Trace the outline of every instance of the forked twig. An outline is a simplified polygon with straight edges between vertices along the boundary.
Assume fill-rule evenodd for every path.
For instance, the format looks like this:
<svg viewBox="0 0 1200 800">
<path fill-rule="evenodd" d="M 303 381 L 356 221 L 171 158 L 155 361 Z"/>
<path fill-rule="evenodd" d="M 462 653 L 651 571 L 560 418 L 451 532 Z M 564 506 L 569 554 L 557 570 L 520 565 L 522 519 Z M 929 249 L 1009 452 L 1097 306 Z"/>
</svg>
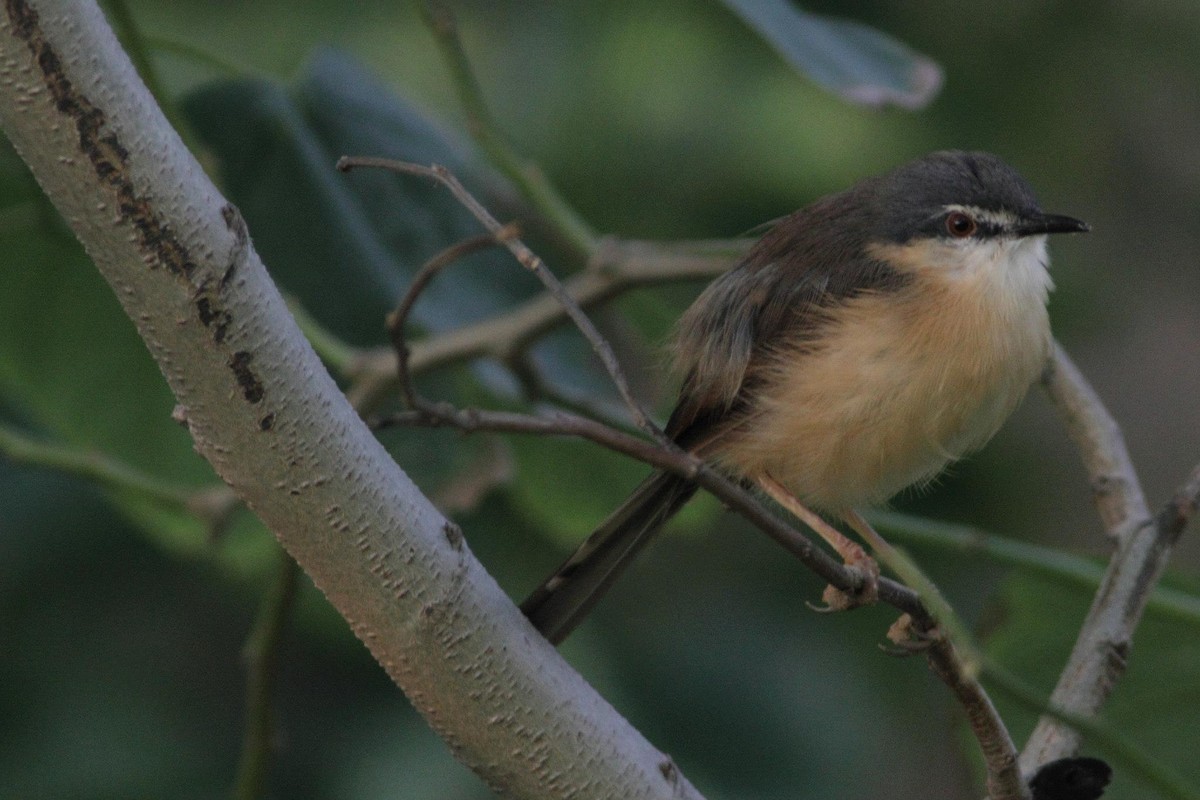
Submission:
<svg viewBox="0 0 1200 800">
<path fill-rule="evenodd" d="M 1163 510 L 1152 517 L 1119 427 L 1089 383 L 1060 346 L 1056 346 L 1053 360 L 1042 382 L 1064 418 L 1068 430 L 1084 460 L 1104 529 L 1117 545 L 1051 699 L 1051 706 L 1069 714 L 1086 717 L 1099 711 L 1125 671 L 1134 631 L 1139 624 L 1152 590 L 1165 570 L 1172 548 L 1200 502 L 1200 466 L 1195 469 Z M 1042 764 L 1077 753 L 1081 742 L 1080 733 L 1052 716 L 1044 716 L 1032 734 L 1021 755 L 1021 768 L 1027 775 Z"/>
<path fill-rule="evenodd" d="M 516 234 L 516 226 L 507 226 L 497 233 L 475 236 L 447 247 L 423 265 L 418 271 L 395 309 L 388 317 L 386 323 L 396 359 L 396 366 L 401 394 L 407 406 L 416 409 L 428 404 L 415 392 L 409 368 L 410 349 L 407 344 L 405 330 L 409 316 L 419 296 L 440 271 L 464 257 L 478 251 L 495 246 L 507 238 Z"/>
<path fill-rule="evenodd" d="M 518 261 L 539 279 L 550 294 L 566 307 L 571 320 L 585 337 L 602 363 L 611 380 L 625 403 L 635 425 L 667 448 L 673 446 L 670 440 L 652 420 L 634 396 L 610 346 L 583 311 L 573 301 L 556 276 L 546 268 L 541 259 L 518 238 L 511 236 L 503 239 L 505 229 L 447 168 L 440 165 L 427 166 L 389 159 L 362 157 L 358 158 L 342 157 L 337 164 L 338 170 L 345 171 L 360 167 L 377 167 L 398 173 L 431 178 L 447 188 L 460 203 L 495 237 L 504 244 Z"/>
<path fill-rule="evenodd" d="M 863 578 L 814 545 L 807 537 L 764 509 L 752 494 L 711 468 L 705 462 L 673 445 L 666 447 L 584 416 L 563 411 L 530 414 L 457 408 L 448 403 L 429 400 L 416 392 L 408 366 L 409 347 L 405 332 L 406 322 L 419 296 L 438 273 L 464 255 L 490 245 L 509 241 L 516 231 L 502 226 L 498 237 L 487 235 L 466 240 L 443 250 L 423 265 L 387 322 L 397 363 L 400 392 L 410 409 L 370 422 L 375 429 L 392 426 L 452 427 L 465 432 L 480 431 L 578 437 L 697 482 L 772 537 L 822 578 L 841 589 L 858 591 Z M 902 585 L 885 579 L 880 586 L 880 598 L 921 620 L 929 619 L 914 593 Z"/>
<path fill-rule="evenodd" d="M 580 308 L 586 310 L 633 288 L 682 281 L 711 279 L 725 270 L 751 243 L 747 240 L 717 240 L 667 244 L 651 242 L 604 239 L 599 242 L 583 270 L 566 278 L 562 284 Z M 422 372 L 450 363 L 490 356 L 506 363 L 519 356 L 529 344 L 569 318 L 565 307 L 544 291 L 502 313 L 412 344 L 408 365 L 413 372 Z M 358 407 L 373 405 L 376 399 L 396 392 L 395 362 L 391 348 L 380 348 L 360 354 L 350 369 L 355 377 L 349 394 Z"/>
</svg>

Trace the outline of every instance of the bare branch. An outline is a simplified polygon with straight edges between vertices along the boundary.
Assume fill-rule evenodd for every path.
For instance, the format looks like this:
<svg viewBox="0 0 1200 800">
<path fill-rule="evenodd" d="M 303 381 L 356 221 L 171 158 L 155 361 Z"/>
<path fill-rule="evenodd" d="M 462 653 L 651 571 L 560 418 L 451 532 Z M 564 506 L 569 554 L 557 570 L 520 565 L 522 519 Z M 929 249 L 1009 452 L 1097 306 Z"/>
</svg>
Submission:
<svg viewBox="0 0 1200 800">
<path fill-rule="evenodd" d="M 1085 463 L 1105 532 L 1115 539 L 1117 546 L 1052 696 L 1051 705 L 1068 715 L 1089 716 L 1100 710 L 1124 672 L 1133 636 L 1154 587 L 1165 568 L 1175 542 L 1194 511 L 1200 491 L 1200 467 L 1191 476 L 1164 511 L 1152 518 L 1120 430 L 1089 383 L 1059 345 L 1043 382 L 1059 409 Z M 1028 776 L 1040 765 L 1077 753 L 1081 734 L 1051 716 L 1043 716 L 1021 754 L 1021 770 Z"/>
<path fill-rule="evenodd" d="M 380 428 L 395 425 L 430 427 L 451 427 L 466 432 L 490 432 L 579 437 L 650 465 L 693 480 L 782 546 L 819 577 L 840 589 L 854 594 L 863 587 L 862 575 L 833 558 L 803 534 L 766 509 L 752 494 L 690 454 L 676 448 L 669 449 L 588 418 L 560 411 L 536 415 L 475 409 L 458 409 L 446 403 L 434 403 L 426 409 L 401 412 L 382 418 L 372 424 Z M 879 580 L 879 600 L 928 623 L 930 618 L 912 590 L 890 579 Z"/>
<path fill-rule="evenodd" d="M 1150 514 L 1141 486 L 1118 424 L 1105 407 L 1098 395 L 1061 346 L 1056 343 L 1052 361 L 1043 377 L 1043 386 L 1058 408 L 1084 462 L 1091 484 L 1094 500 L 1107 534 L 1117 540 L 1129 538 L 1148 523 Z"/>
<path fill-rule="evenodd" d="M 847 523 L 870 543 L 877 556 L 908 586 L 918 594 L 921 603 L 929 612 L 930 620 L 916 620 L 904 615 L 889 630 L 888 637 L 904 650 L 923 649 L 933 672 L 944 682 L 964 708 L 970 728 L 978 743 L 985 762 L 989 800 L 1027 800 L 1030 791 L 1017 766 L 1018 754 L 1011 735 L 979 679 L 984 661 L 966 626 L 932 581 L 908 554 L 881 537 L 860 514 L 852 510 L 846 517 Z"/>
<path fill-rule="evenodd" d="M 655 425 L 648 428 L 657 441 L 649 442 L 588 418 L 562 412 L 537 416 L 508 412 L 492 412 L 475 409 L 457 409 L 448 403 L 430 401 L 420 396 L 412 385 L 408 362 L 409 349 L 405 335 L 405 321 L 420 295 L 437 273 L 465 254 L 491 242 L 492 238 L 468 240 L 448 248 L 423 265 L 388 323 L 397 359 L 401 394 L 411 409 L 376 422 L 375 427 L 400 424 L 436 427 L 446 425 L 470 432 L 480 430 L 578 436 L 695 481 L 767 532 L 815 572 L 843 591 L 856 592 L 865 585 L 862 573 L 836 561 L 804 536 L 765 510 L 751 494 L 710 467 L 707 463 L 675 445 Z M 626 397 L 632 413 L 646 415 L 634 400 L 609 345 L 543 262 L 506 226 L 501 226 L 447 169 L 437 166 L 430 167 L 392 160 L 342 157 L 338 166 L 343 170 L 361 166 L 376 166 L 407 174 L 423 175 L 437 179 L 488 229 L 495 241 L 505 245 L 525 268 L 532 269 L 597 352 L 608 354 L 605 363 L 611 380 Z M 923 621 L 930 619 L 912 592 L 895 583 L 887 588 L 890 597 L 906 612 Z"/>
<path fill-rule="evenodd" d="M 387 320 L 387 326 L 393 345 L 396 361 L 396 371 L 403 398 L 409 407 L 417 409 L 421 404 L 410 379 L 409 362 L 410 352 L 406 342 L 405 330 L 409 315 L 419 296 L 440 271 L 467 255 L 497 244 L 502 240 L 498 236 L 515 235 L 515 228 L 503 229 L 496 235 L 480 235 L 452 245 L 436 255 L 418 271 L 405 294 Z"/>
<path fill-rule="evenodd" d="M 978 678 L 979 665 L 965 663 L 949 638 L 940 637 L 933 644 L 927 657 L 934 672 L 950 689 L 966 711 L 968 723 L 980 746 L 987 769 L 988 800 L 1019 800 L 1029 797 L 1029 791 L 1018 767 L 1017 751 L 1004 723 Z"/>
<path fill-rule="evenodd" d="M 671 282 L 712 278 L 728 268 L 749 243 L 741 240 L 721 240 L 675 243 L 656 243 L 607 239 L 600 243 L 585 271 L 562 281 L 567 294 L 585 311 L 633 288 Z M 505 313 L 410 345 L 409 368 L 416 374 L 451 363 L 487 356 L 508 364 L 539 337 L 568 319 L 566 308 L 548 293 L 541 293 Z M 393 349 L 380 348 L 363 355 L 351 369 L 354 385 L 349 394 L 356 405 L 372 406 L 377 398 L 393 394 L 398 389 Z"/>
<path fill-rule="evenodd" d="M 338 169 L 344 171 L 359 167 L 377 167 L 400 173 L 431 178 L 446 187 L 465 208 L 494 236 L 504 244 L 519 262 L 539 279 L 552 297 L 565 308 L 567 314 L 592 347 L 625 403 L 634 422 L 638 427 L 665 446 L 672 446 L 670 441 L 652 420 L 634 396 L 610 346 L 583 311 L 573 302 L 560 281 L 520 239 L 513 236 L 503 237 L 506 230 L 448 169 L 439 165 L 426 166 L 387 159 L 342 157 L 338 163 Z"/>
</svg>

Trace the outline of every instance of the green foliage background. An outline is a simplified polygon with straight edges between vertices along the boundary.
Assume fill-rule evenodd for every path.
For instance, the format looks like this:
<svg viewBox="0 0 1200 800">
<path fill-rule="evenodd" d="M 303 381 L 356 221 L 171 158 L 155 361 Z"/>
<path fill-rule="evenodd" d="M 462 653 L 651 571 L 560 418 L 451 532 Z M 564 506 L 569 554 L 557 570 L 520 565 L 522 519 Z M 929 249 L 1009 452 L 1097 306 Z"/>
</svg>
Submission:
<svg viewBox="0 0 1200 800">
<path fill-rule="evenodd" d="M 809 3 L 889 32 L 943 65 L 947 86 L 929 109 L 915 113 L 854 108 L 809 84 L 719 3 L 717 2 L 456 3 L 469 53 L 500 125 L 598 231 L 654 239 L 730 237 L 873 172 L 936 148 L 989 149 L 1009 159 L 1036 185 L 1047 208 L 1090 220 L 1093 234 L 1054 243 L 1054 327 L 1122 423 L 1152 503 L 1161 503 L 1200 456 L 1200 284 L 1197 203 L 1200 198 L 1200 17 L 1184 2 L 1120 6 L 1077 3 Z M 0 462 L 0 797 L 207 797 L 224 793 L 233 778 L 243 702 L 239 652 L 271 565 L 272 541 L 244 513 L 218 542 L 180 513 L 57 475 Z M 382 318 L 419 262 L 475 227 L 444 195 L 426 185 L 367 174 L 338 177 L 330 167 L 345 152 L 448 162 L 505 217 L 521 213 L 513 192 L 468 142 L 449 78 L 412 3 L 129 2 L 170 105 L 203 161 L 246 216 L 256 246 L 278 282 L 324 326 L 354 345 L 383 344 Z M 892 661 L 875 648 L 893 615 L 885 608 L 821 617 L 804 607 L 822 587 L 776 548 L 704 499 L 682 517 L 564 649 L 573 663 L 712 798 L 976 797 L 975 763 L 956 707 L 919 659 Z M 172 398 L 113 297 L 12 153 L 0 153 L 0 416 L 36 436 L 109 453 L 173 483 L 203 487 L 214 479 L 170 417 Z M 450 757 L 316 592 L 306 586 L 283 652 L 273 797 L 488 797 L 488 792 Z M 508 478 L 455 512 L 475 552 L 518 598 L 644 474 L 643 468 L 579 443 L 391 431 L 385 439 L 401 464 L 434 498 L 461 498 L 479 473 Z M 1082 472 L 1047 402 L 1035 393 L 995 442 L 922 496 L 899 498 L 897 508 L 1100 557 L 1106 553 Z M 1048 691 L 1088 601 L 1086 593 L 926 545 L 913 551 L 1001 660 Z M 1141 631 L 1111 712 L 1120 729 L 1199 785 L 1197 620 L 1156 616 Z M 645 397 L 665 412 L 673 387 L 662 385 L 656 343 L 699 287 L 677 286 L 629 294 L 599 316 Z M 417 322 L 431 333 L 482 318 L 536 290 L 515 265 L 492 253 L 454 270 L 421 301 Z M 427 392 L 480 403 L 515 403 L 511 378 L 492 365 L 428 375 Z M 538 363 L 558 385 L 607 392 L 577 339 L 564 332 L 537 348 Z M 1175 581 L 1195 596 L 1198 549 L 1193 540 L 1177 556 Z M 1109 797 L 1147 797 L 1128 776 L 1118 775 Z M 541 239 L 554 269 L 570 272 L 563 248 Z M 1034 720 L 1006 706 L 1019 742 Z"/>
</svg>

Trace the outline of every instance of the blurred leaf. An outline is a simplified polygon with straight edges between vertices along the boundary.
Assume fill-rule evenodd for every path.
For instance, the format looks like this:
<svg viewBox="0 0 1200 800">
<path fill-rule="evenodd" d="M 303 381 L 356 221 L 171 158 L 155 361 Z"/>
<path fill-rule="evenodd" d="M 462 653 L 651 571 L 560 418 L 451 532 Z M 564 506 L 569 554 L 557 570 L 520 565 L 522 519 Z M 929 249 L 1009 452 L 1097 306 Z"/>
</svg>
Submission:
<svg viewBox="0 0 1200 800">
<path fill-rule="evenodd" d="M 533 521 L 550 532 L 568 549 L 573 548 L 649 473 L 649 469 L 625 457 L 600 448 L 592 443 L 566 439 L 521 437 L 512 441 L 520 464 L 520 474 L 511 491 L 515 503 Z"/>
<path fill-rule="evenodd" d="M 1195 743 L 1200 737 L 1200 722 L 1193 710 L 1200 706 L 1200 643 L 1194 623 L 1151 611 L 1144 618 L 1129 656 L 1129 666 L 1102 715 L 1121 732 L 1174 768 L 1194 784 L 1200 785 L 1200 765 L 1194 757 Z M 1091 592 L 1029 576 L 1016 575 L 1006 583 L 999 604 L 1004 621 L 987 640 L 987 651 L 992 657 L 1047 695 L 1053 689 L 1091 600 Z M 1145 788 L 1118 770 L 1104 800 L 1145 799 Z M 1001 702 L 1001 711 L 1019 743 L 1027 737 L 1036 721 L 1034 714 L 1006 706 Z M 1104 756 L 1085 744 L 1083 754 Z"/>
<path fill-rule="evenodd" d="M 907 109 L 918 109 L 927 105 L 937 94 L 943 82 L 942 71 L 936 63 L 882 32 L 857 22 L 805 12 L 786 0 L 723 0 L 725 4 L 765 39 L 794 67 L 823 88 L 851 102 L 874 107 L 892 105 Z"/>
<path fill-rule="evenodd" d="M 508 208 L 502 186 L 471 148 L 384 87 L 350 58 L 329 51 L 318 54 L 292 91 L 266 80 L 229 80 L 200 89 L 186 98 L 183 106 L 196 130 L 219 160 L 223 187 L 247 219 L 256 247 L 275 279 L 326 327 L 354 344 L 382 343 L 385 318 L 420 264 L 448 245 L 481 232 L 481 227 L 446 191 L 429 181 L 367 169 L 340 175 L 333 166 L 341 155 L 373 155 L 447 166 L 490 207 Z M 482 318 L 531 293 L 535 287 L 507 255 L 497 250 L 478 256 L 431 285 L 414 312 L 414 319 L 429 331 L 443 330 Z"/>
</svg>

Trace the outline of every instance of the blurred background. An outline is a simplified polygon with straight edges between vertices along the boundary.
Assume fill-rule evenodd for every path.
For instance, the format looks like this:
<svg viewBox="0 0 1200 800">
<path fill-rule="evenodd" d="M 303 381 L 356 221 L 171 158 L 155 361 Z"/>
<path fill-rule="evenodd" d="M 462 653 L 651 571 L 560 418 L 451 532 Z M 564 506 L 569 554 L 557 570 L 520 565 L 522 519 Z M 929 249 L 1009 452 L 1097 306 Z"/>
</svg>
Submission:
<svg viewBox="0 0 1200 800">
<path fill-rule="evenodd" d="M 822 195 L 936 148 L 985 149 L 1002 155 L 1036 186 L 1045 209 L 1089 220 L 1093 233 L 1053 241 L 1053 327 L 1122 426 L 1152 508 L 1161 506 L 1200 458 L 1200 61 L 1200 19 L 1191 3 L 805 3 L 805 9 L 853 18 L 898 38 L 945 70 L 943 91 L 920 112 L 855 107 L 808 82 L 721 2 L 454 2 L 465 46 L 499 127 L 599 233 L 661 240 L 733 237 Z M 52 471 L 0 462 L 0 797 L 210 797 L 229 793 L 239 752 L 244 698 L 240 651 L 276 563 L 273 540 L 242 511 L 218 535 L 179 510 Z M 123 34 L 136 33 L 165 105 L 206 167 L 246 216 L 257 249 L 283 289 L 325 329 L 354 348 L 384 345 L 383 317 L 416 265 L 475 228 L 441 193 L 418 183 L 331 171 L 346 152 L 450 163 L 507 218 L 523 213 L 514 193 L 469 142 L 453 84 L 414 3 L 297 0 L 205 3 L 129 0 Z M 563 649 L 568 659 L 711 798 L 978 797 L 979 766 L 958 708 L 919 658 L 890 659 L 876 647 L 894 616 L 886 607 L 817 616 L 821 584 L 766 539 L 702 498 L 649 551 Z M 113 297 L 8 147 L 0 155 L 0 252 L 8 291 L 0 303 L 0 421 L 38 440 L 109 455 L 176 486 L 209 487 L 216 480 L 170 417 L 172 398 Z M 491 793 L 452 759 L 318 593 L 303 581 L 281 649 L 271 798 L 485 798 Z M 518 600 L 646 474 L 644 468 L 581 443 L 389 430 L 383 437 L 402 466 L 463 525 L 470 547 Z M 900 511 L 1103 560 L 1107 552 L 1082 468 L 1050 403 L 1037 389 L 993 443 L 924 492 L 894 501 Z M 1091 591 L 937 545 L 907 544 L 1000 662 L 1049 692 L 1089 602 Z M 1194 744 L 1200 734 L 1200 615 L 1151 611 L 1108 712 L 1120 730 L 1200 787 Z M 665 413 L 675 387 L 662 384 L 660 341 L 700 285 L 634 291 L 597 314 L 646 400 Z M 490 253 L 446 275 L 422 302 L 416 321 L 427 335 L 488 316 L 536 290 L 512 262 Z M 519 403 L 510 375 L 478 363 L 423 376 L 424 391 L 482 405 Z M 603 399 L 607 391 L 577 338 L 564 330 L 534 351 L 546 378 Z M 1168 581 L 1198 605 L 1200 543 L 1185 533 Z M 533 237 L 562 275 L 581 266 L 535 224 Z M 1019 744 L 1032 728 L 1032 714 L 1000 701 Z M 1108 798 L 1154 796 L 1119 771 Z"/>
</svg>

